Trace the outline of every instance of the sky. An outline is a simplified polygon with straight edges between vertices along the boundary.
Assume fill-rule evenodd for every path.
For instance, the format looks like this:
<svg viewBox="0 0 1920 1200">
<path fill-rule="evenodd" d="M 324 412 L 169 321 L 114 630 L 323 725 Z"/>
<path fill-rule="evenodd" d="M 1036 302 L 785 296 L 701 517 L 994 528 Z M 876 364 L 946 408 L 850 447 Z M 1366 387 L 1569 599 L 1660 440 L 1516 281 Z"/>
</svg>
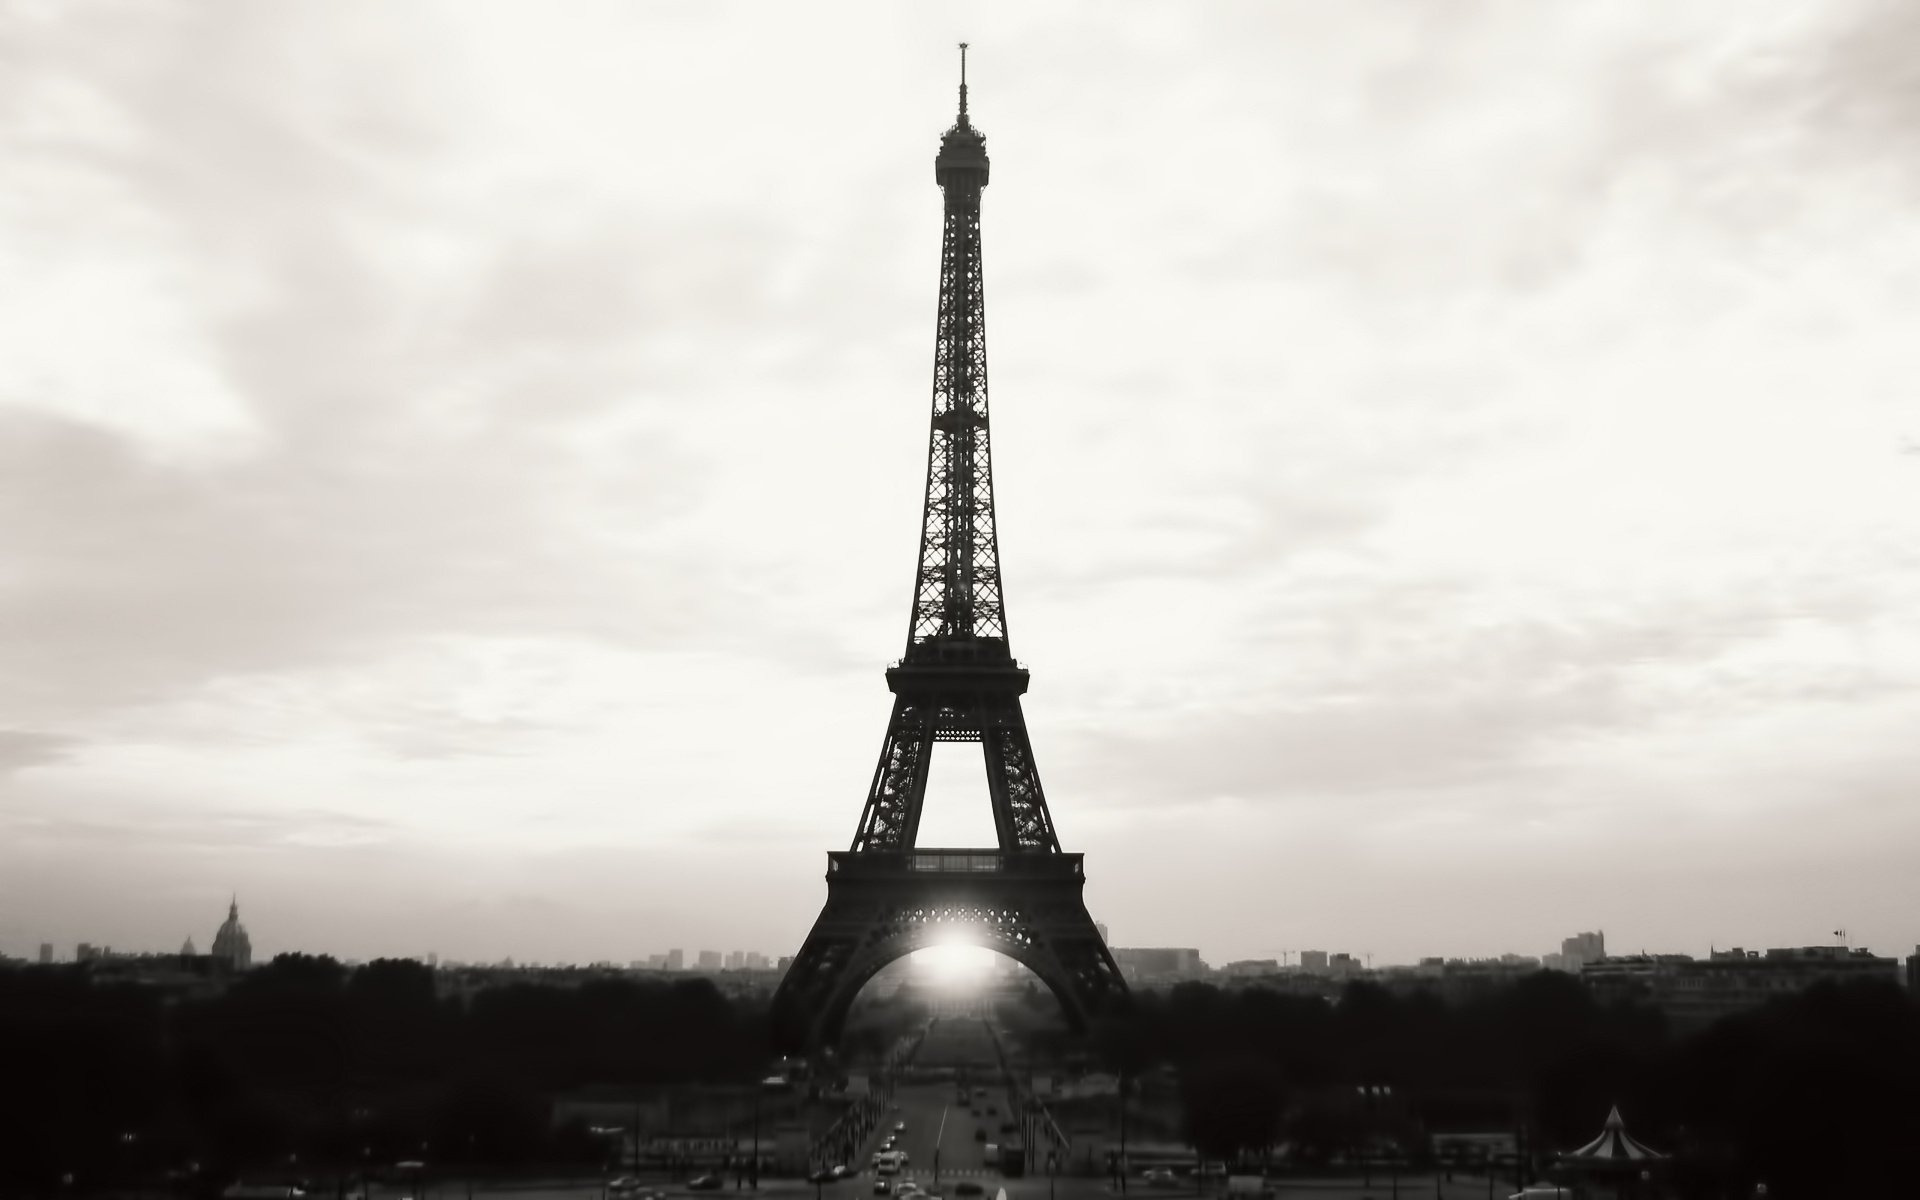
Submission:
<svg viewBox="0 0 1920 1200">
<path fill-rule="evenodd" d="M 256 951 L 619 962 L 675 947 L 795 952 L 824 899 L 825 854 L 851 840 L 891 706 L 882 671 L 904 648 L 924 472 L 941 213 L 931 160 L 955 110 L 956 41 L 969 40 L 970 109 L 994 163 L 983 220 L 1001 554 L 1013 651 L 1033 672 L 1026 717 L 1062 844 L 1087 856 L 1087 904 L 1118 946 L 1197 946 L 1212 963 L 1328 948 L 1392 960 L 1541 952 L 1595 928 L 1615 953 L 1850 942 L 1904 955 L 1920 942 L 1920 293 L 1919 6 L 1876 2 L 1273 4 L 178 3 L 12 0 L 0 14 L 0 952 L 206 945 L 235 893 Z M 993 834 L 977 747 L 939 746 L 921 844 L 987 845 Z"/>
</svg>

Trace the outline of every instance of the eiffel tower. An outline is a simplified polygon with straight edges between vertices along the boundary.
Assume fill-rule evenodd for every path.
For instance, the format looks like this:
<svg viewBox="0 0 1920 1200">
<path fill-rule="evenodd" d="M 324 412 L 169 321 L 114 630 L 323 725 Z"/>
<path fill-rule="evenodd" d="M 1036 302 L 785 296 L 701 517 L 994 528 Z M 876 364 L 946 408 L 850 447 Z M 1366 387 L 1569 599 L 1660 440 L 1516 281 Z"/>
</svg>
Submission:
<svg viewBox="0 0 1920 1200">
<path fill-rule="evenodd" d="M 1020 703 L 1030 675 L 1011 655 L 1001 586 L 990 458 L 980 220 L 981 194 L 990 173 L 984 138 L 968 119 L 963 43 L 958 120 L 943 136 L 934 167 L 945 208 L 928 464 L 922 532 L 905 656 L 885 673 L 895 702 L 859 826 L 849 850 L 829 853 L 827 903 L 773 998 L 775 1038 L 789 1052 L 835 1044 L 858 990 L 883 966 L 915 950 L 955 939 L 986 946 L 1025 965 L 1051 989 L 1070 1024 L 1083 1030 L 1091 1014 L 1126 999 L 1124 983 L 1083 902 L 1083 856 L 1062 853 L 1041 785 Z M 973 849 L 922 849 L 917 838 L 933 745 L 939 741 L 982 744 L 998 846 Z"/>
</svg>

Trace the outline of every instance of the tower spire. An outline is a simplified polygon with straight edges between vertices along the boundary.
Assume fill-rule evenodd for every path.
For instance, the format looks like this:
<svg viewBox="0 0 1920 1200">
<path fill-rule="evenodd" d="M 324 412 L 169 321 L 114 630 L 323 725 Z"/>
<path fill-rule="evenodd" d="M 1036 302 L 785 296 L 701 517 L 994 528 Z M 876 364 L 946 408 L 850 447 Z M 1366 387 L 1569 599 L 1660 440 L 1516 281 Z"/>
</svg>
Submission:
<svg viewBox="0 0 1920 1200">
<path fill-rule="evenodd" d="M 968 125 L 966 69 L 966 52 L 968 48 L 968 43 L 958 43 L 961 55 L 959 92 L 959 112 L 958 117 L 959 123 L 963 126 Z"/>
</svg>

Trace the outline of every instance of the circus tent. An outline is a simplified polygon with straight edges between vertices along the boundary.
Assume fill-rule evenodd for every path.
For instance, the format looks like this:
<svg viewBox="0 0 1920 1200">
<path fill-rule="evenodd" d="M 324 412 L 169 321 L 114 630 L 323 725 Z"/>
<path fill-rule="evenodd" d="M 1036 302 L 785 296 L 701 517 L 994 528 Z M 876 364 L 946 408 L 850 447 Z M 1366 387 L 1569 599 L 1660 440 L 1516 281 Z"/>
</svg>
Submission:
<svg viewBox="0 0 1920 1200">
<path fill-rule="evenodd" d="M 1560 1155 L 1557 1160 L 1557 1172 L 1579 1177 L 1585 1181 L 1580 1194 L 1639 1200 L 1645 1197 L 1661 1194 L 1655 1181 L 1668 1157 L 1640 1142 L 1627 1132 L 1617 1106 L 1610 1110 L 1600 1135 L 1577 1149 Z"/>
<path fill-rule="evenodd" d="M 1613 1106 L 1610 1111 L 1600 1135 L 1579 1148 L 1560 1157 L 1570 1164 L 1625 1164 L 1637 1162 L 1661 1160 L 1667 1157 L 1638 1141 L 1627 1132 L 1617 1106 Z"/>
</svg>

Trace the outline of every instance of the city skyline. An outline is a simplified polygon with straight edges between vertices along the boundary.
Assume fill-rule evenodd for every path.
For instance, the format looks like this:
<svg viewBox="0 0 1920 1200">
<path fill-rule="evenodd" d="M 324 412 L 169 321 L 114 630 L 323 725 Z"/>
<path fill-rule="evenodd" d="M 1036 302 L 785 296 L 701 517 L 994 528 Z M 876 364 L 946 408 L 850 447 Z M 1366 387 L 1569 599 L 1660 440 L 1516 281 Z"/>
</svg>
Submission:
<svg viewBox="0 0 1920 1200">
<path fill-rule="evenodd" d="M 1616 950 L 1815 944 L 1836 928 L 1888 955 L 1920 943 L 1915 725 L 1920 723 L 1920 407 L 1914 400 L 1911 104 L 1896 55 L 1920 17 L 1893 4 L 1406 12 L 1383 4 L 1259 8 L 1088 6 L 645 10 L 517 5 L 104 10 L 28 5 L 5 18 L 19 67 L 0 82 L 0 168 L 19 181 L 1 214 L 1 504 L 0 952 L 28 958 L 41 943 L 174 947 L 239 892 L 263 962 L 277 952 L 630 962 L 634 944 L 798 949 L 869 774 L 906 613 L 922 475 L 940 201 L 927 163 L 953 111 L 953 41 L 971 40 L 972 110 L 996 158 L 983 216 L 1002 548 L 1013 650 L 1034 672 L 1027 719 L 1063 840 L 1088 856 L 1087 907 L 1129 946 L 1196 946 L 1215 964 L 1322 946 L 1404 962 L 1441 943 L 1483 957 L 1605 928 Z M 936 753 L 923 844 L 991 844 L 978 763 Z"/>
<path fill-rule="evenodd" d="M 1559 940 L 1559 949 L 1536 952 L 1511 949 L 1488 955 L 1455 954 L 1429 946 L 1408 959 L 1375 961 L 1371 951 L 1287 947 L 1276 958 L 1211 958 L 1198 946 L 1148 947 L 1113 945 L 1115 955 L 1190 954 L 1198 971 L 1217 973 L 1267 962 L 1280 971 L 1325 972 L 1330 968 L 1368 971 L 1408 969 L 1433 963 L 1503 963 L 1579 973 L 1579 964 L 1607 957 L 1603 930 L 1575 933 Z M 546 969 L 605 968 L 695 974 L 738 971 L 784 971 L 792 955 L 740 949 L 720 950 L 684 947 L 641 951 L 638 957 L 583 960 L 524 958 L 511 955 L 477 959 L 442 958 L 438 951 L 408 952 L 379 956 L 422 962 L 430 967 Z M 990 950 L 952 943 L 908 954 L 907 965 L 940 975 L 968 974 L 985 969 L 984 960 L 1001 958 Z M 69 956 L 55 942 L 39 941 L 32 957 L 14 956 L 16 961 L 71 962 L 98 956 L 167 956 L 167 950 L 79 941 Z M 231 900 L 228 915 L 212 941 L 214 957 L 228 957 L 233 952 L 220 948 L 231 927 L 244 947 L 250 935 L 238 922 L 238 897 Z M 1615 958 L 1654 956 L 1693 958 L 1698 947 L 1655 947 L 1616 948 Z M 369 960 L 313 947 L 285 947 L 275 952 L 329 956 L 352 966 Z M 1871 952 L 1851 939 L 1845 930 L 1835 930 L 1832 939 L 1808 944 Z M 191 933 L 178 953 L 191 957 L 197 953 Z M 1741 947 L 1709 944 L 1708 958 Z M 1902 948 L 1876 952 L 1895 960 L 1906 956 Z M 239 968 L 244 970 L 251 957 L 250 947 L 241 952 Z M 942 956 L 942 951 L 964 950 L 967 954 Z M 1019 964 L 1005 959 L 1008 968 L 1025 971 Z M 1920 957 L 1920 943 L 1912 951 Z"/>
</svg>

